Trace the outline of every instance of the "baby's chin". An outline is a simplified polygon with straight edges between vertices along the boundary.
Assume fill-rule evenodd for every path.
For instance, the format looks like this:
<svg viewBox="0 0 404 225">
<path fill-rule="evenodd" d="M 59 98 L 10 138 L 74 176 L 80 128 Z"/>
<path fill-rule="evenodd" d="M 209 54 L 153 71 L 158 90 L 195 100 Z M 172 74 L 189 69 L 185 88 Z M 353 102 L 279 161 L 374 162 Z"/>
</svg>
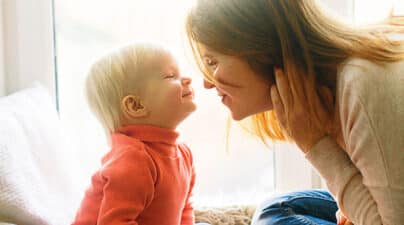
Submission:
<svg viewBox="0 0 404 225">
<path fill-rule="evenodd" d="M 189 107 L 190 110 L 189 110 L 191 113 L 195 111 L 196 111 L 197 107 L 196 103 L 193 101 L 192 101 Z"/>
<path fill-rule="evenodd" d="M 194 103 L 190 108 L 188 112 L 188 115 L 187 116 L 191 115 L 193 113 L 197 110 L 197 105 Z"/>
<path fill-rule="evenodd" d="M 193 105 L 190 106 L 185 112 L 183 116 L 183 117 L 182 121 L 186 119 L 192 114 L 196 111 L 197 107 L 194 103 Z"/>
</svg>

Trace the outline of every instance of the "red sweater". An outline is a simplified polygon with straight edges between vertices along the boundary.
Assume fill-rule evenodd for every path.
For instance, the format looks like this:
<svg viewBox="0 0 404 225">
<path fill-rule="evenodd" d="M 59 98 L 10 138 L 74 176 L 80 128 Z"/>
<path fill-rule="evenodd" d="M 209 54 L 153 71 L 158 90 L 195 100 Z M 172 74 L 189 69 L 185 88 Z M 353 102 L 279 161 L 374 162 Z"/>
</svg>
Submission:
<svg viewBox="0 0 404 225">
<path fill-rule="evenodd" d="M 194 224 L 193 209 L 189 199 L 194 185 L 195 177 L 191 152 L 187 146 L 176 142 L 178 133 L 173 130 L 149 126 L 125 126 L 112 135 L 112 150 L 103 157 L 101 169 L 93 175 L 91 187 L 86 192 L 80 208 L 72 225 L 116 225 L 120 224 L 131 225 L 187 225 Z"/>
</svg>

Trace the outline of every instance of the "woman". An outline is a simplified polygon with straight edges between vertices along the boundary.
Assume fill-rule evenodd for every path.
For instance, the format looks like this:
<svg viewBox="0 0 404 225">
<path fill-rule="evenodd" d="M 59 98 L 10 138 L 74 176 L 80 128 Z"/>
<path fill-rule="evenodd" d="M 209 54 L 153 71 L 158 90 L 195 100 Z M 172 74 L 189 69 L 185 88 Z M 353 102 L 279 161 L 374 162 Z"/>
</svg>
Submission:
<svg viewBox="0 0 404 225">
<path fill-rule="evenodd" d="M 236 121 L 251 116 L 255 126 L 255 132 L 260 139 L 293 140 L 325 180 L 330 191 L 337 201 L 341 217 L 340 223 L 347 219 L 358 225 L 388 224 L 397 225 L 404 221 L 404 124 L 404 41 L 389 39 L 388 34 L 403 31 L 401 23 L 365 29 L 346 25 L 330 17 L 311 0 L 198 0 L 196 6 L 189 13 L 186 23 L 187 34 L 196 59 L 205 77 L 204 85 L 208 89 L 215 88 Z M 255 224 L 335 224 L 335 219 L 329 217 L 337 211 L 332 205 L 332 197 L 320 191 L 313 191 L 281 196 L 265 203 L 256 213 Z M 299 204 L 289 204 L 291 199 L 300 199 Z M 324 205 L 330 206 L 325 210 Z"/>
</svg>

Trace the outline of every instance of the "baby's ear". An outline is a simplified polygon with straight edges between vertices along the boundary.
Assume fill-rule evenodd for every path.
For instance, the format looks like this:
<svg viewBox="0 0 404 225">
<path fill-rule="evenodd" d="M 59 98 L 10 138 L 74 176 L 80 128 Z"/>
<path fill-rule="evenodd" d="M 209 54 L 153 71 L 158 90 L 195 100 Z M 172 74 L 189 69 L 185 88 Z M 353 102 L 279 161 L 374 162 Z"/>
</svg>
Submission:
<svg viewBox="0 0 404 225">
<path fill-rule="evenodd" d="M 129 118 L 137 118 L 144 117 L 148 115 L 148 111 L 147 110 L 142 104 L 139 96 L 132 95 L 128 95 L 124 97 L 121 102 L 121 106 L 123 114 Z"/>
</svg>

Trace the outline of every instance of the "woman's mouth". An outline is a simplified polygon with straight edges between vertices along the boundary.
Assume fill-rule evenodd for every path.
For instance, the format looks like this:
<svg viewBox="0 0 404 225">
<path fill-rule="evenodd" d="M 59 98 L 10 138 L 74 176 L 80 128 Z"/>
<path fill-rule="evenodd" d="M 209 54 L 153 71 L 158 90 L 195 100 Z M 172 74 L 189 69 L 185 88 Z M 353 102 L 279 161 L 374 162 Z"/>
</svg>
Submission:
<svg viewBox="0 0 404 225">
<path fill-rule="evenodd" d="M 224 105 L 227 98 L 227 95 L 223 94 L 219 94 L 219 97 L 221 97 L 221 101 Z"/>
<path fill-rule="evenodd" d="M 226 102 L 228 102 L 228 95 L 222 91 L 218 89 L 217 88 L 217 93 L 220 98 L 221 98 L 221 102 L 225 105 L 227 106 Z"/>
</svg>

